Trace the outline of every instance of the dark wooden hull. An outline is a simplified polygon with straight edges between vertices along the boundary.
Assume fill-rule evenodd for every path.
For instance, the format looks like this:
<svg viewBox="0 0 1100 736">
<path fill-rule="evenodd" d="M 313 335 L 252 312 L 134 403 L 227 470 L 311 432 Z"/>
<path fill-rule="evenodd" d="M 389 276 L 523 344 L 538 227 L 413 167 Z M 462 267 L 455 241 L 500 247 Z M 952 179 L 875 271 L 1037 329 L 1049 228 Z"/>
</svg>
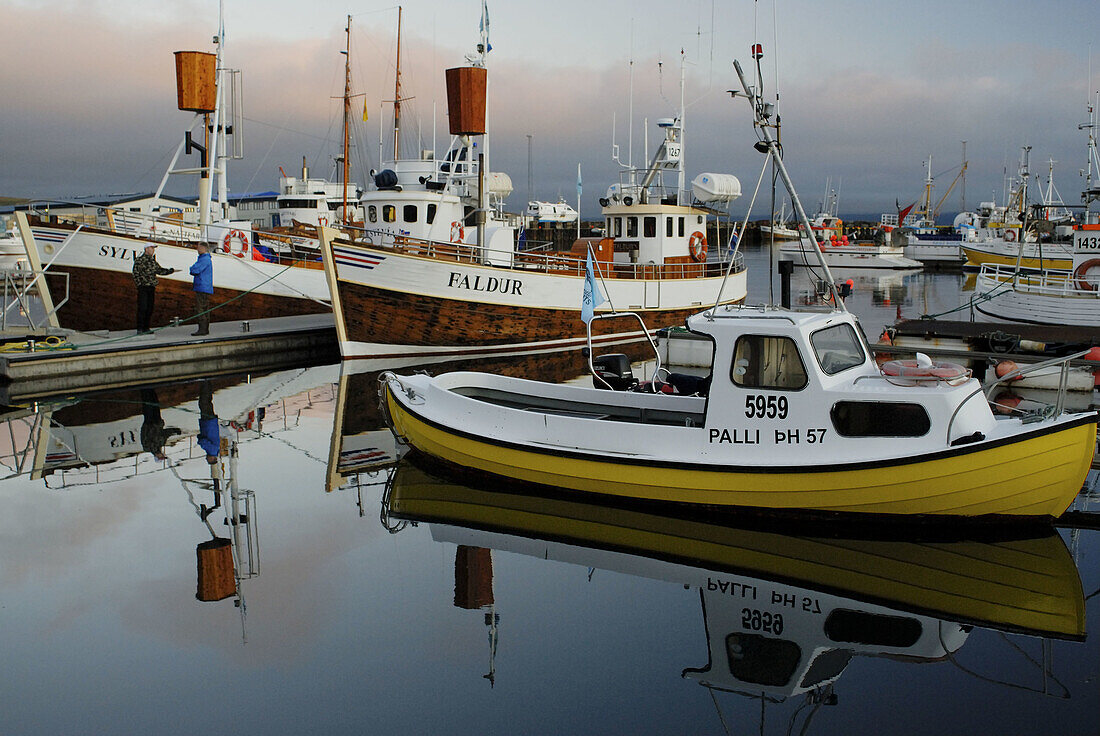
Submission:
<svg viewBox="0 0 1100 736">
<path fill-rule="evenodd" d="M 341 280 L 339 302 L 349 341 L 390 345 L 436 347 L 486 347 L 566 340 L 584 340 L 585 328 L 579 309 L 548 309 L 446 299 L 387 290 Z M 637 311 L 649 330 L 683 324 L 687 317 L 701 310 L 699 306 L 681 309 Z M 640 332 L 640 324 L 631 317 L 596 322 L 592 333 L 602 335 Z"/>
<path fill-rule="evenodd" d="M 69 272 L 69 299 L 58 311 L 59 322 L 63 327 L 81 331 L 98 330 L 132 330 L 136 328 L 136 289 L 130 273 L 71 266 L 52 266 L 50 272 Z M 216 288 L 211 300 L 210 322 L 216 322 L 323 313 L 330 311 L 328 306 L 309 299 L 289 296 L 277 296 L 253 292 L 242 295 L 242 290 Z M 153 328 L 168 325 L 175 316 L 184 321 L 196 315 L 195 297 L 189 283 L 161 278 L 158 284 L 151 324 Z"/>
</svg>

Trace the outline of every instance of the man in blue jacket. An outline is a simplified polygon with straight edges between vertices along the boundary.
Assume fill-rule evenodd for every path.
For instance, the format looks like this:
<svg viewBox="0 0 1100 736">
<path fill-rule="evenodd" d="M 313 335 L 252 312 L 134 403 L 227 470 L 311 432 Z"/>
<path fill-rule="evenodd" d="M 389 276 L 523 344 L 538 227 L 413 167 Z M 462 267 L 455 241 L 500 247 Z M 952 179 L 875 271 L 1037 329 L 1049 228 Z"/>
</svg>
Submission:
<svg viewBox="0 0 1100 736">
<path fill-rule="evenodd" d="M 193 276 L 193 289 L 195 296 L 198 329 L 191 334 L 195 336 L 209 334 L 209 318 L 210 296 L 213 292 L 212 279 L 212 260 L 205 243 L 200 242 L 195 245 L 198 256 L 196 262 L 190 267 L 189 271 Z"/>
</svg>

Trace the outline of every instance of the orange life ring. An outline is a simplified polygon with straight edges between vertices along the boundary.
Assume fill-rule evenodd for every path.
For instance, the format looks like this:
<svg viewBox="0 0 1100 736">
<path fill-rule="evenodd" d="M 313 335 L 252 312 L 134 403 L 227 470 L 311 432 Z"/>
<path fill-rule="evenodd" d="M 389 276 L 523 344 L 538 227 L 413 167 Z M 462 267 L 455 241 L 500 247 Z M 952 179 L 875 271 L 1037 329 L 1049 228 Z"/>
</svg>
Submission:
<svg viewBox="0 0 1100 736">
<path fill-rule="evenodd" d="M 690 257 L 696 262 L 705 262 L 707 254 L 707 241 L 705 236 L 702 232 L 696 231 L 689 237 L 688 245 Z"/>
<path fill-rule="evenodd" d="M 916 382 L 941 381 L 954 384 L 970 378 L 971 371 L 958 364 L 934 361 L 929 365 L 920 363 L 916 360 L 891 360 L 881 366 L 882 373 L 887 376 L 900 378 Z"/>
<path fill-rule="evenodd" d="M 222 243 L 222 252 L 233 255 L 242 259 L 248 250 L 248 238 L 245 232 L 239 229 L 232 229 L 227 231 Z M 233 241 L 239 242 L 240 246 L 240 250 L 233 250 Z"/>
<path fill-rule="evenodd" d="M 451 242 L 460 243 L 464 241 L 464 226 L 458 221 L 453 221 L 451 224 L 451 231 L 450 238 Z"/>
<path fill-rule="evenodd" d="M 1014 229 L 1007 229 L 1004 236 L 1006 242 L 1014 242 L 1016 239 L 1016 233 Z"/>
<path fill-rule="evenodd" d="M 1087 277 L 1088 271 L 1096 267 L 1100 267 L 1100 259 L 1090 259 L 1079 264 L 1073 271 L 1074 283 L 1077 288 L 1084 291 L 1097 291 L 1097 282 L 1089 281 Z"/>
</svg>

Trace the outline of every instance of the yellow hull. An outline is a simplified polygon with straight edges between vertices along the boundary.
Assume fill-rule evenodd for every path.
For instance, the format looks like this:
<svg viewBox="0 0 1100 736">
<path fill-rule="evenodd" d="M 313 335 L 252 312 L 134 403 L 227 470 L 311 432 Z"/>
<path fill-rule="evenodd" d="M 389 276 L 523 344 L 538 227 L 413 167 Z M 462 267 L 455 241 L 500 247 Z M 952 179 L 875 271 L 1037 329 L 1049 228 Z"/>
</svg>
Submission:
<svg viewBox="0 0 1100 736">
<path fill-rule="evenodd" d="M 815 589 L 953 621 L 1037 634 L 1079 639 L 1084 637 L 1085 605 L 1078 571 L 1061 538 L 1052 530 L 1033 537 L 992 541 L 935 541 L 901 538 L 822 537 L 785 533 L 694 518 L 678 518 L 642 511 L 554 498 L 482 490 L 441 480 L 405 461 L 398 466 L 390 499 L 390 512 L 402 518 L 459 525 L 619 551 L 709 570 L 733 572 Z"/>
<path fill-rule="evenodd" d="M 962 248 L 968 265 L 979 266 L 986 264 L 1016 266 L 1017 262 L 1017 255 L 1003 255 L 984 251 L 964 244 Z M 1044 254 L 1043 259 L 1025 256 L 1020 261 L 1021 267 L 1030 269 L 1069 270 L 1073 269 L 1073 262 L 1071 257 L 1051 257 Z"/>
<path fill-rule="evenodd" d="M 1096 435 L 1096 421 L 1073 422 L 1056 430 L 1031 432 L 1014 441 L 982 447 L 964 446 L 926 458 L 900 459 L 896 462 L 854 464 L 823 471 L 794 467 L 786 468 L 714 467 L 701 463 L 658 464 L 594 458 L 497 442 L 428 423 L 396 402 L 387 384 L 386 399 L 394 430 L 417 450 L 460 466 L 523 481 L 619 497 L 682 503 L 792 510 L 810 510 L 864 514 L 974 516 L 991 514 L 1036 517 L 1061 515 L 1077 495 L 1092 461 Z"/>
</svg>

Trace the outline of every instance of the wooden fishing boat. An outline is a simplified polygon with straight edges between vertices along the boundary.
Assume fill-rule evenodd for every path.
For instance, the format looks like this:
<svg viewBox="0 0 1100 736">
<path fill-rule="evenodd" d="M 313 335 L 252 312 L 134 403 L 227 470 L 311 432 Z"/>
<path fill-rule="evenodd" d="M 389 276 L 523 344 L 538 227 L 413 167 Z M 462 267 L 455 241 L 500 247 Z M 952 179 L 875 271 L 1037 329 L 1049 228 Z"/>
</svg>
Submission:
<svg viewBox="0 0 1100 736">
<path fill-rule="evenodd" d="M 503 211 L 503 199 L 513 190 L 509 176 L 491 170 L 478 138 L 486 135 L 485 102 L 486 69 L 483 50 L 471 66 L 447 69 L 451 150 L 442 158 L 424 152 L 414 159 L 400 157 L 397 150 L 362 198 L 366 219 L 364 229 L 353 236 L 323 241 L 322 251 L 328 271 L 342 353 L 345 358 L 410 355 L 455 355 L 584 346 L 577 330 L 589 252 L 606 304 L 596 310 L 632 309 L 658 327 L 679 322 L 711 301 L 724 281 L 727 303 L 742 301 L 746 293 L 745 268 L 741 255 L 716 259 L 707 241 L 709 210 L 694 202 L 728 202 L 740 195 L 740 181 L 729 175 L 700 174 L 689 187 L 684 183 L 682 115 L 657 121 L 663 138 L 648 170 L 631 170 L 600 199 L 607 237 L 577 241 L 568 250 L 556 251 L 517 239 L 518 218 Z M 642 337 L 635 319 L 612 323 L 598 341 L 619 342 Z"/>
</svg>

